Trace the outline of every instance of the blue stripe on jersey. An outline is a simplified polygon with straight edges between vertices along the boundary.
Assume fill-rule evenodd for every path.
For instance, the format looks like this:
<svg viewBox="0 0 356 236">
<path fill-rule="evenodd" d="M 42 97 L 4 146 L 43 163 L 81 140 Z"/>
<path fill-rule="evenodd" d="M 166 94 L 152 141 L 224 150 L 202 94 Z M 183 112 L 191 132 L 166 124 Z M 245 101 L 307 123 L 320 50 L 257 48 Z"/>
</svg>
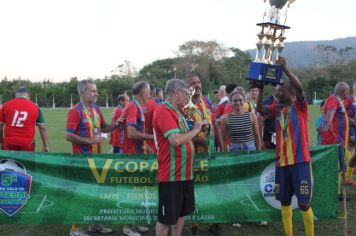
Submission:
<svg viewBox="0 0 356 236">
<path fill-rule="evenodd" d="M 303 158 L 302 149 L 300 141 L 300 126 L 298 118 L 295 104 L 294 103 L 291 107 L 291 118 L 293 133 L 294 133 L 292 143 L 292 150 L 293 148 L 293 142 L 296 149 L 296 160 L 293 162 L 303 162 Z"/>
<path fill-rule="evenodd" d="M 344 142 L 343 139 L 343 135 L 345 131 L 344 128 L 345 130 L 344 118 L 344 114 L 343 114 L 341 105 L 339 102 L 339 107 L 336 112 L 337 112 L 338 120 L 338 143 L 342 143 Z"/>
<path fill-rule="evenodd" d="M 79 135 L 82 137 L 90 137 L 90 133 L 89 135 L 87 131 L 88 128 L 83 121 L 84 120 L 84 116 L 82 107 L 80 105 L 75 108 L 79 111 L 80 118 L 79 129 Z M 84 144 L 79 146 L 81 147 L 83 153 L 89 153 L 89 145 L 86 145 Z M 83 127 L 85 128 L 82 128 Z"/>
</svg>

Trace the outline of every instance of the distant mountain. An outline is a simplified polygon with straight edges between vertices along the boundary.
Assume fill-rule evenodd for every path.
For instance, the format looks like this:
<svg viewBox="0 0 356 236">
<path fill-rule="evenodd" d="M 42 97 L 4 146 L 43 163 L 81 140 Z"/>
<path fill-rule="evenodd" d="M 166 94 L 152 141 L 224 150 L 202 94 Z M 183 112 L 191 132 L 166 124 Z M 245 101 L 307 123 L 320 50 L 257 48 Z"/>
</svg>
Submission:
<svg viewBox="0 0 356 236">
<path fill-rule="evenodd" d="M 331 40 L 315 41 L 307 41 L 285 42 L 285 47 L 281 54 L 288 59 L 288 64 L 292 67 L 312 67 L 316 66 L 329 65 L 329 64 L 346 62 L 350 60 L 356 60 L 356 37 L 346 37 L 348 38 L 343 38 Z M 256 49 L 251 49 L 246 51 L 251 55 L 252 59 L 255 57 Z"/>
</svg>

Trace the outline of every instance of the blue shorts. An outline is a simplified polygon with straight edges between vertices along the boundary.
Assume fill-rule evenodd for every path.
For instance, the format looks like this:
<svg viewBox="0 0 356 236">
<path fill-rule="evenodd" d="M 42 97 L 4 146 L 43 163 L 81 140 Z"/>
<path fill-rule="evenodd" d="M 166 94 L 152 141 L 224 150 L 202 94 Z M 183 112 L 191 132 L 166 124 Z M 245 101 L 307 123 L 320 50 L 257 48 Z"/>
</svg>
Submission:
<svg viewBox="0 0 356 236">
<path fill-rule="evenodd" d="M 286 203 L 291 202 L 291 200 L 294 193 L 298 200 L 298 204 L 308 204 L 311 202 L 312 192 L 312 180 L 311 163 L 307 162 L 302 162 L 304 163 L 299 163 L 283 167 L 276 167 L 275 186 L 276 199 L 282 203 Z"/>
<path fill-rule="evenodd" d="M 246 151 L 244 152 L 255 151 L 256 149 L 256 147 L 254 141 L 250 141 L 252 142 L 244 143 L 231 143 L 230 146 L 230 152 L 239 152 Z"/>
</svg>

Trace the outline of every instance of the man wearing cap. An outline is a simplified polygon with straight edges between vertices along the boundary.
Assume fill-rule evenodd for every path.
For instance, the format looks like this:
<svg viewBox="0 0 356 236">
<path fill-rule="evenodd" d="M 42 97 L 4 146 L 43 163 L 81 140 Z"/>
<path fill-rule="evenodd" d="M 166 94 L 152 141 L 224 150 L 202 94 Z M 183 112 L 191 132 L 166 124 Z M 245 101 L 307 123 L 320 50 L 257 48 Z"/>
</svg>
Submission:
<svg viewBox="0 0 356 236">
<path fill-rule="evenodd" d="M 28 88 L 24 87 L 20 87 L 15 93 L 15 97 L 4 104 L 0 110 L 0 145 L 2 150 L 26 151 L 35 152 L 35 126 L 37 126 L 39 130 L 43 145 L 42 150 L 44 152 L 48 152 L 48 140 L 43 113 L 37 105 L 30 100 L 30 92 Z"/>
</svg>

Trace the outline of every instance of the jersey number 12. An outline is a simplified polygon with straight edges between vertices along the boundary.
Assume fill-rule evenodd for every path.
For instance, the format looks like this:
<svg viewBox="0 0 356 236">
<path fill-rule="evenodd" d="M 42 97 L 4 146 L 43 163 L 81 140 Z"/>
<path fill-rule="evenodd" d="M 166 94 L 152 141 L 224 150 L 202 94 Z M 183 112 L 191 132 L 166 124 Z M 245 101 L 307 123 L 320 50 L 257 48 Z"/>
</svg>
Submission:
<svg viewBox="0 0 356 236">
<path fill-rule="evenodd" d="M 24 125 L 23 121 L 24 122 L 27 118 L 28 116 L 28 112 L 24 111 L 20 111 L 20 112 L 16 110 L 13 118 L 11 126 L 14 127 L 14 126 L 17 127 L 23 127 Z"/>
</svg>

